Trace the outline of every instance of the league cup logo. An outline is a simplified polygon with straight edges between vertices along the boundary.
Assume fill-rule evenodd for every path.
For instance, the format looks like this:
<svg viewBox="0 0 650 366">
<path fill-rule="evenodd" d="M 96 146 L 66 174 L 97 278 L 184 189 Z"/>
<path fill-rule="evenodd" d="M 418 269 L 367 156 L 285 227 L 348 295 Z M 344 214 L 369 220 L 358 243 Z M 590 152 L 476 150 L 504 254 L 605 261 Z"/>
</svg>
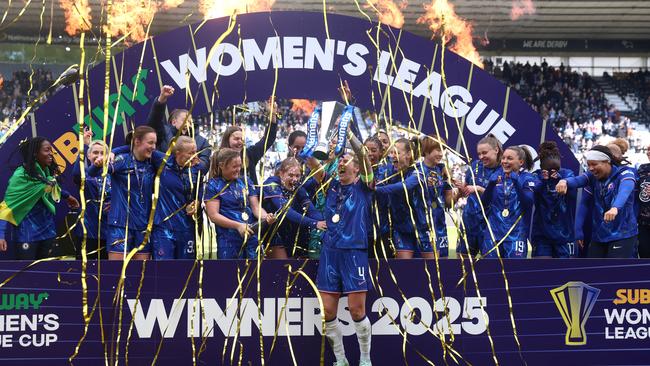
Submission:
<svg viewBox="0 0 650 366">
<path fill-rule="evenodd" d="M 585 329 L 586 322 L 595 304 L 600 291 L 599 289 L 592 287 L 582 282 L 576 282 L 572 281 L 550 291 L 554 301 L 567 327 L 565 342 L 566 345 L 573 346 L 585 345 L 587 336 Z"/>
</svg>

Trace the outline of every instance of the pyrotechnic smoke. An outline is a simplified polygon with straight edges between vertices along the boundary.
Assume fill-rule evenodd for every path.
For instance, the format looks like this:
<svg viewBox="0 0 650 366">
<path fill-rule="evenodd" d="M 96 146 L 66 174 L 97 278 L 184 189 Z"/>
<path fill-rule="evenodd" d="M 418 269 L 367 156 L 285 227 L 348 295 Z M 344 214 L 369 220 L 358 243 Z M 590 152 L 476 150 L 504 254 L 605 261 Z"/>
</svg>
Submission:
<svg viewBox="0 0 650 366">
<path fill-rule="evenodd" d="M 81 32 L 89 30 L 91 23 L 91 10 L 87 0 L 59 0 L 59 5 L 64 11 L 66 22 L 66 26 L 65 30 L 68 35 L 73 36 Z"/>
<path fill-rule="evenodd" d="M 298 113 L 301 112 L 305 114 L 306 115 L 311 115 L 311 114 L 316 107 L 317 106 L 317 102 L 304 99 L 291 99 L 292 104 L 291 110 Z"/>
<path fill-rule="evenodd" d="M 510 13 L 510 17 L 512 21 L 518 20 L 521 16 L 526 15 L 531 15 L 535 13 L 536 9 L 532 0 L 513 0 L 511 9 Z"/>
<path fill-rule="evenodd" d="M 400 29 L 404 23 L 404 17 L 402 11 L 407 5 L 407 1 L 403 1 L 398 5 L 392 0 L 367 0 L 367 4 L 363 7 L 372 9 L 376 11 L 380 22 Z"/>
<path fill-rule="evenodd" d="M 199 0 L 199 11 L 203 14 L 205 19 L 208 19 L 236 14 L 251 12 L 269 11 L 275 2 L 275 0 Z"/>
</svg>

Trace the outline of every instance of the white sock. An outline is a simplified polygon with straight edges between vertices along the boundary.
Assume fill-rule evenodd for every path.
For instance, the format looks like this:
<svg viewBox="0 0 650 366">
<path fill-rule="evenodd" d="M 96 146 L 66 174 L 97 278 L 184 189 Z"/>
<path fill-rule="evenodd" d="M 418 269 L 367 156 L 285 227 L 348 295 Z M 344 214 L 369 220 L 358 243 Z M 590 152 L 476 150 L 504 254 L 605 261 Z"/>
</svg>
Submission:
<svg viewBox="0 0 650 366">
<path fill-rule="evenodd" d="M 338 317 L 332 320 L 325 323 L 325 333 L 328 340 L 332 348 L 336 358 L 337 362 L 342 362 L 346 360 L 345 352 L 343 342 L 343 337 L 341 331 L 339 327 L 339 322 Z"/>
<path fill-rule="evenodd" d="M 364 361 L 370 361 L 371 337 L 371 323 L 366 315 L 362 320 L 353 322 L 355 327 L 360 349 L 360 359 Z"/>
</svg>

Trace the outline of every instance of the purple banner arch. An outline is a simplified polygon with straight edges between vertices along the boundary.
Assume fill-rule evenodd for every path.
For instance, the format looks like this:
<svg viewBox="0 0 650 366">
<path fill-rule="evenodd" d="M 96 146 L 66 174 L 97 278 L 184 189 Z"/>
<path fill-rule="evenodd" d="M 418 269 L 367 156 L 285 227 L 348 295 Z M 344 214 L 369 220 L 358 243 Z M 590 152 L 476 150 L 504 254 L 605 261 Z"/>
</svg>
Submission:
<svg viewBox="0 0 650 366">
<path fill-rule="evenodd" d="M 505 145 L 526 144 L 535 147 L 544 139 L 557 141 L 565 158 L 565 166 L 577 171 L 578 162 L 565 144 L 527 103 L 502 83 L 461 57 L 431 41 L 406 32 L 357 18 L 328 13 L 326 27 L 322 13 L 298 12 L 273 12 L 240 15 L 230 33 L 217 45 L 216 40 L 228 31 L 229 18 L 221 18 L 172 30 L 129 48 L 111 59 L 110 71 L 109 132 L 115 120 L 115 143 L 121 143 L 127 128 L 143 123 L 151 106 L 162 85 L 171 83 L 178 91 L 167 103 L 173 108 L 194 106 L 193 113 L 199 115 L 238 103 L 267 99 L 273 92 L 281 98 L 337 99 L 340 80 L 347 80 L 360 109 L 383 111 L 393 119 L 428 133 L 439 132 L 458 152 L 465 153 L 461 134 L 471 157 L 475 152 L 476 141 L 488 133 L 495 133 Z M 41 135 L 52 141 L 65 176 L 69 176 L 78 153 L 77 125 L 79 84 L 63 88 L 34 112 L 31 121 L 22 125 L 0 148 L 0 156 L 7 157 L 26 136 Z M 85 96 L 85 122 L 101 137 L 103 128 L 103 99 L 106 71 L 104 62 L 88 69 Z M 11 169 L 0 171 L 0 194 L 4 193 Z M 71 179 L 63 178 L 70 189 Z"/>
</svg>

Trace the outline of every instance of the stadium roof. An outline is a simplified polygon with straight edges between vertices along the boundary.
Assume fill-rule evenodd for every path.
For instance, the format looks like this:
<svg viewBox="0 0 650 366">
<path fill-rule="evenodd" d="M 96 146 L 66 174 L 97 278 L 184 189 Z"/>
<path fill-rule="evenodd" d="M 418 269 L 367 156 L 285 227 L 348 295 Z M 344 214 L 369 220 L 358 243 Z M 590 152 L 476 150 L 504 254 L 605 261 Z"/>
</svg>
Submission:
<svg viewBox="0 0 650 366">
<path fill-rule="evenodd" d="M 474 23 L 474 34 L 476 38 L 500 39 L 523 38 L 556 39 L 650 39 L 650 1 L 593 0 L 589 1 L 533 0 L 536 11 L 531 15 L 523 15 L 516 21 L 511 20 L 510 13 L 513 0 L 449 0 L 455 6 L 458 14 Z M 24 5 L 25 1 L 13 1 L 6 20 L 0 27 L 0 33 L 5 32 L 9 34 L 27 36 L 38 36 L 42 1 L 32 1 L 25 13 L 12 24 L 7 24 L 16 17 Z M 203 16 L 197 11 L 199 0 L 185 0 L 179 7 L 157 14 L 151 30 L 154 35 L 177 27 L 186 22 L 190 23 L 200 21 Z M 63 10 L 58 6 L 59 0 L 52 0 L 45 3 L 42 35 L 47 36 L 51 20 L 53 36 L 64 35 L 65 21 Z M 416 19 L 425 12 L 421 4 L 427 1 L 410 0 L 408 5 L 404 10 L 406 29 L 422 36 L 429 37 L 430 33 L 425 26 L 416 23 Z M 322 11 L 323 4 L 322 0 L 276 0 L 272 10 L 293 10 Z M 354 0 L 327 0 L 328 11 L 346 15 L 361 16 Z M 93 10 L 92 17 L 98 20 L 101 0 L 88 0 Z M 6 4 L 0 10 L 3 14 L 6 9 Z M 362 5 L 365 0 L 357 0 Z M 397 4 L 402 0 L 394 0 Z M 525 1 L 515 0 L 521 3 Z"/>
</svg>

